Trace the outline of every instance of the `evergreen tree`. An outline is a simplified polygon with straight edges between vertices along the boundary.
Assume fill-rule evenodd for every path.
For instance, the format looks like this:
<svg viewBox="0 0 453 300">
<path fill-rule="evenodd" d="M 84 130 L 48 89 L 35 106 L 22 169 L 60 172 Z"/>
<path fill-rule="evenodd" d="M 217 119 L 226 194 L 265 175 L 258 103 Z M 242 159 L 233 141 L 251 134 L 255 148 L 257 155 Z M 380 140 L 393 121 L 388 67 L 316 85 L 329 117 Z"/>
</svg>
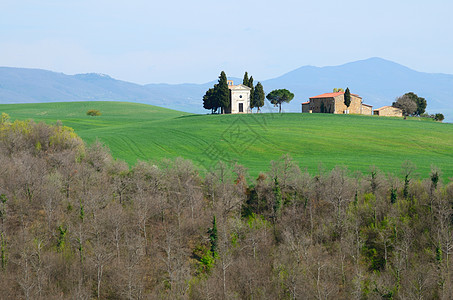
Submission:
<svg viewBox="0 0 453 300">
<path fill-rule="evenodd" d="M 250 93 L 250 105 L 251 109 L 255 107 L 253 104 L 254 94 L 254 93 L 253 76 L 251 76 L 249 80 L 248 88 L 249 87 L 251 88 Z"/>
<path fill-rule="evenodd" d="M 397 200 L 397 189 L 393 187 L 392 187 L 390 191 L 391 191 L 390 198 L 392 204 L 395 204 Z"/>
<path fill-rule="evenodd" d="M 265 93 L 264 92 L 262 84 L 259 82 L 258 82 L 255 88 L 253 97 L 251 100 L 252 103 L 253 101 L 253 107 L 257 107 L 258 112 L 260 111 L 260 107 L 264 106 Z"/>
<path fill-rule="evenodd" d="M 277 177 L 275 177 L 274 180 L 274 186 L 273 190 L 275 199 L 273 207 L 274 212 L 274 216 L 277 217 L 279 215 L 282 203 L 282 194 Z"/>
<path fill-rule="evenodd" d="M 444 119 L 444 115 L 441 113 L 437 113 L 434 115 L 434 119 L 437 121 L 438 121 L 442 122 Z"/>
<path fill-rule="evenodd" d="M 215 95 L 214 88 L 210 88 L 203 97 L 203 107 L 206 109 L 211 109 L 211 113 L 213 113 L 217 110 L 218 106 L 217 102 L 216 104 L 216 99 Z"/>
<path fill-rule="evenodd" d="M 224 71 L 222 71 L 219 77 L 219 79 L 218 84 L 214 87 L 215 95 L 215 101 L 221 109 L 221 113 L 225 113 L 225 110 L 230 107 L 230 93 L 227 82 L 227 77 Z"/>
<path fill-rule="evenodd" d="M 415 102 L 417 107 L 415 111 L 415 112 L 412 113 L 413 116 L 419 116 L 424 113 L 427 105 L 427 102 L 425 98 L 421 97 L 420 97 L 416 94 L 412 92 L 409 92 L 404 95 L 410 97 L 408 98 Z"/>
<path fill-rule="evenodd" d="M 217 231 L 216 218 L 217 217 L 213 216 L 212 226 L 213 227 L 208 230 L 210 243 L 211 245 L 210 250 L 212 254 L 212 258 L 213 256 L 215 258 L 217 255 L 217 251 L 216 253 L 218 240 Z"/>
<path fill-rule="evenodd" d="M 289 103 L 294 97 L 294 94 L 289 91 L 290 90 L 284 89 L 277 89 L 279 90 L 274 90 L 269 93 L 266 97 L 274 106 L 279 106 L 279 113 L 281 113 L 281 106 L 283 102 Z"/>
<path fill-rule="evenodd" d="M 245 72 L 243 80 L 243 83 L 242 84 L 246 86 L 249 86 L 249 81 L 248 74 L 249 73 Z"/>
<path fill-rule="evenodd" d="M 349 88 L 346 88 L 346 90 L 344 94 L 344 103 L 347 107 L 348 109 L 351 103 L 351 97 Z"/>
</svg>

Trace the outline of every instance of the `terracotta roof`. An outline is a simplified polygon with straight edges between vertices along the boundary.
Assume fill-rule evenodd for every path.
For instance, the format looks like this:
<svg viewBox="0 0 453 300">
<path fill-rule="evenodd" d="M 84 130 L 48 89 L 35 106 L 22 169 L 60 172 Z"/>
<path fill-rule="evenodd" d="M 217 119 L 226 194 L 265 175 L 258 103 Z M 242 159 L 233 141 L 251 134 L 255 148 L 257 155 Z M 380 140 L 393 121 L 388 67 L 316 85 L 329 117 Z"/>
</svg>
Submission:
<svg viewBox="0 0 453 300">
<path fill-rule="evenodd" d="M 317 96 L 311 97 L 310 98 L 310 99 L 317 98 L 331 98 L 344 94 L 344 92 L 339 92 L 335 93 L 325 93 Z"/>
<path fill-rule="evenodd" d="M 309 101 L 305 102 L 301 104 L 309 104 L 311 102 Z"/>
<path fill-rule="evenodd" d="M 369 104 L 362 103 L 362 105 L 370 107 L 372 107 L 372 105 L 367 105 Z"/>
<path fill-rule="evenodd" d="M 331 98 L 336 97 L 340 95 L 344 94 L 344 92 L 337 92 L 335 93 L 325 93 L 317 96 L 311 97 L 308 99 L 321 98 Z M 359 95 L 355 94 L 351 94 L 351 96 L 356 96 L 354 97 L 362 98 Z"/>
</svg>

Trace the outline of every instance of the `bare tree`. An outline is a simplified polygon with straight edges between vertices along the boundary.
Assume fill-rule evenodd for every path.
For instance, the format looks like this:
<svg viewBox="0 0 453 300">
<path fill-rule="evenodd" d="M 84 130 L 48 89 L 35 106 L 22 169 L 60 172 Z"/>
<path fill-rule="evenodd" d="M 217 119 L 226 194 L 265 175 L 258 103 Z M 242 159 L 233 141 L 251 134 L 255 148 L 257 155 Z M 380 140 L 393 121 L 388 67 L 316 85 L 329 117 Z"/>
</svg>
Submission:
<svg viewBox="0 0 453 300">
<path fill-rule="evenodd" d="M 404 96 L 397 97 L 395 102 L 393 102 L 392 106 L 398 108 L 402 109 L 405 120 L 407 116 L 411 115 L 416 112 L 417 108 L 417 104 L 407 95 L 402 95 Z"/>
</svg>

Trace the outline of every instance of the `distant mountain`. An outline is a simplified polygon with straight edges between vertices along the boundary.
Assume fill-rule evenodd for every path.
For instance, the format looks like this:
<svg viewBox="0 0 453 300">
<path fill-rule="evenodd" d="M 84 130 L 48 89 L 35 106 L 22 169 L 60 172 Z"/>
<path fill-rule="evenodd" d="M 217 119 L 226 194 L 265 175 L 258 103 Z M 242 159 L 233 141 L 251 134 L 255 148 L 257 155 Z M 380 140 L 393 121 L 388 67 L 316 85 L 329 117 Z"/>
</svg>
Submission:
<svg viewBox="0 0 453 300">
<path fill-rule="evenodd" d="M 284 110 L 290 112 L 301 112 L 301 103 L 307 101 L 309 97 L 332 91 L 333 88 L 350 88 L 351 92 L 358 94 L 363 98 L 364 102 L 377 108 L 384 105 L 391 105 L 395 98 L 407 92 L 412 91 L 428 100 L 428 112 L 442 112 L 446 117 L 446 121 L 453 122 L 453 75 L 418 72 L 396 63 L 379 58 L 372 58 L 337 66 L 322 67 L 306 66 L 297 69 L 276 78 L 262 81 L 266 93 L 278 88 L 287 88 L 295 94 L 295 98 L 291 103 L 283 105 Z M 141 85 L 114 79 L 107 75 L 94 73 L 73 75 L 69 75 L 43 70 L 0 67 L 0 103 L 19 103 L 94 100 L 109 100 L 139 102 L 195 113 L 208 113 L 202 107 L 202 98 L 206 90 L 214 85 L 215 81 L 203 84 L 155 84 Z M 273 110 L 272 106 L 266 103 L 266 111 Z M 242 79 L 234 78 L 235 83 L 240 83 Z"/>
<path fill-rule="evenodd" d="M 449 119 L 453 122 L 453 75 L 418 72 L 396 63 L 379 58 L 371 58 L 338 66 L 322 67 L 304 66 L 274 79 L 266 80 L 262 83 L 267 91 L 278 88 L 287 88 L 295 94 L 295 98 L 285 109 L 291 111 L 300 111 L 302 102 L 307 101 L 309 97 L 332 91 L 333 87 L 344 88 L 349 87 L 352 92 L 360 95 L 365 103 L 372 105 L 376 108 L 385 105 L 391 105 L 395 98 L 407 92 L 412 91 L 418 95 L 426 98 L 428 102 L 428 112 L 442 112 L 449 115 Z"/>
<path fill-rule="evenodd" d="M 67 101 L 86 100 L 111 100 L 141 102 L 158 105 L 165 106 L 162 100 L 154 96 L 153 93 L 143 86 L 114 79 L 107 75 L 90 73 L 90 74 L 67 75 L 44 70 L 0 67 L 0 101 L 3 103 L 18 103 Z"/>
</svg>

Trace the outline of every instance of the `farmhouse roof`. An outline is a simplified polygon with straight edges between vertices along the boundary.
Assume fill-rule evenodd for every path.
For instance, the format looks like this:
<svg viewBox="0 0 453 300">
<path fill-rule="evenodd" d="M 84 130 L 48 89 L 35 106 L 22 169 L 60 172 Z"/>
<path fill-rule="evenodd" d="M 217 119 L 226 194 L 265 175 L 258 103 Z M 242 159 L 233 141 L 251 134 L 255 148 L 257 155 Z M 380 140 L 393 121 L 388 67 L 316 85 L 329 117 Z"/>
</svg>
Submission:
<svg viewBox="0 0 453 300">
<path fill-rule="evenodd" d="M 333 98 L 344 94 L 344 92 L 337 92 L 335 93 L 326 93 L 312 97 L 308 98 L 310 99 L 323 98 Z M 351 95 L 356 97 L 361 98 L 359 95 L 355 94 L 351 94 Z"/>
<path fill-rule="evenodd" d="M 362 105 L 370 107 L 372 107 L 372 105 L 367 105 L 369 104 L 362 103 Z"/>
<path fill-rule="evenodd" d="M 311 102 L 309 101 L 305 102 L 301 103 L 303 104 L 309 104 Z"/>
</svg>

